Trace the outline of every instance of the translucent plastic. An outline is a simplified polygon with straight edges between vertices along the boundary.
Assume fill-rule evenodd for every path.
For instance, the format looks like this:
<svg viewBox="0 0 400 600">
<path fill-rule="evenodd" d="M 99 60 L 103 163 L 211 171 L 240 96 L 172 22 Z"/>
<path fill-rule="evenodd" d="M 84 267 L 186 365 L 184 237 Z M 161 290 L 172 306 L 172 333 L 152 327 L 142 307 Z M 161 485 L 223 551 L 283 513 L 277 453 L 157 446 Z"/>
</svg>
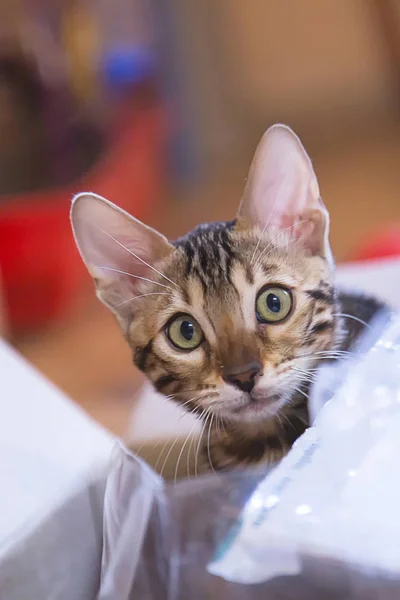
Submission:
<svg viewBox="0 0 400 600">
<path fill-rule="evenodd" d="M 369 351 L 360 352 L 330 378 L 330 398 L 322 407 L 313 425 L 297 442 L 287 457 L 270 473 L 234 473 L 182 482 L 174 486 L 167 485 L 147 467 L 121 447 L 117 448 L 106 491 L 103 569 L 99 600 L 194 600 L 219 598 L 284 600 L 400 599 L 400 460 L 400 313 L 385 322 L 378 321 L 363 343 L 374 344 Z"/>
</svg>

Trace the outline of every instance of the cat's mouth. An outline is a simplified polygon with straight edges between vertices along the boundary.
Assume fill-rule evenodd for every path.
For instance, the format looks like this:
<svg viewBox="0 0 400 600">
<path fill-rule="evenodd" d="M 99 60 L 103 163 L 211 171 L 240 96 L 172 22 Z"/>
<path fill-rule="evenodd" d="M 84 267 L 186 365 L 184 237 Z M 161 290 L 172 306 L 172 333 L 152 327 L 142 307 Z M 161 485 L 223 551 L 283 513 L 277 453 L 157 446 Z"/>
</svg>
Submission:
<svg viewBox="0 0 400 600">
<path fill-rule="evenodd" d="M 282 404 L 282 395 L 275 393 L 273 394 L 259 395 L 247 394 L 244 402 L 238 406 L 233 407 L 231 411 L 235 416 L 242 416 L 246 414 L 258 415 L 262 414 L 272 416 L 278 411 Z"/>
</svg>

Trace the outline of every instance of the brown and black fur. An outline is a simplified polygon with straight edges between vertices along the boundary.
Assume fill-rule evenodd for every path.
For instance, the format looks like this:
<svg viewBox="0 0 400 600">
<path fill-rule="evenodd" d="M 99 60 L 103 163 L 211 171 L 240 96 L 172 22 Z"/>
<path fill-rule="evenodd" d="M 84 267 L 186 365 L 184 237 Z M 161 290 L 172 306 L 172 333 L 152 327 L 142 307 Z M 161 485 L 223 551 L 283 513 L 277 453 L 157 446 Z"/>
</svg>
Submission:
<svg viewBox="0 0 400 600">
<path fill-rule="evenodd" d="M 171 258 L 170 268 L 162 264 L 164 274 L 179 282 L 179 290 L 172 289 L 169 295 L 151 298 L 153 311 L 158 314 L 167 311 L 163 321 L 167 321 L 168 307 L 183 300 L 186 311 L 194 297 L 202 298 L 207 312 L 217 310 L 218 320 L 212 325 L 216 332 L 217 347 L 208 342 L 202 360 L 185 365 L 165 353 L 153 343 L 152 328 L 147 321 L 146 315 L 137 310 L 129 329 L 128 340 L 134 349 L 134 362 L 152 382 L 156 389 L 200 416 L 210 424 L 210 416 L 203 413 L 209 406 L 219 410 L 218 390 L 222 364 L 249 360 L 243 356 L 247 351 L 251 356 L 260 340 L 265 361 L 272 355 L 280 366 L 293 363 L 305 353 L 332 351 L 332 356 L 316 355 L 307 367 L 309 371 L 327 360 L 334 360 L 342 356 L 340 352 L 349 350 L 366 327 L 362 322 L 368 323 L 382 306 L 377 300 L 362 296 L 337 293 L 325 260 L 298 256 L 298 247 L 291 250 L 289 239 L 273 245 L 260 265 L 263 281 L 281 283 L 280 273 L 293 274 L 301 272 L 296 265 L 296 260 L 310 270 L 302 285 L 305 307 L 300 322 L 295 325 L 289 321 L 283 344 L 271 340 L 266 332 L 258 332 L 246 343 L 244 331 L 233 331 L 229 307 L 239 300 L 241 292 L 235 285 L 233 274 L 237 269 L 242 270 L 244 283 L 254 284 L 256 276 L 250 262 L 257 240 L 256 236 L 239 229 L 235 221 L 200 225 L 187 235 L 173 243 L 175 250 Z M 236 420 L 231 421 L 228 414 L 223 413 L 205 437 L 204 453 L 213 468 L 218 469 L 240 465 L 257 465 L 264 462 L 272 463 L 282 457 L 309 425 L 307 398 L 310 384 L 307 377 L 303 382 L 300 377 L 296 386 L 302 391 L 292 391 L 286 405 L 271 419 L 246 423 Z M 267 236 L 258 250 L 260 254 L 272 243 Z M 143 285 L 143 293 L 149 293 L 151 286 Z M 149 296 L 143 299 L 150 311 Z M 352 316 L 341 318 L 340 313 Z M 146 341 L 141 343 L 141 334 Z"/>
<path fill-rule="evenodd" d="M 309 389 L 318 368 L 324 361 L 340 359 L 349 352 L 365 327 L 382 305 L 373 299 L 339 293 L 335 286 L 334 266 L 329 246 L 329 216 L 320 198 L 318 183 L 310 161 L 299 140 L 288 127 L 277 125 L 266 132 L 257 150 L 236 220 L 201 225 L 173 243 L 106 200 L 92 194 L 81 194 L 73 201 L 72 223 L 79 250 L 96 283 L 98 296 L 114 313 L 133 352 L 134 362 L 159 392 L 197 416 L 203 423 L 204 455 L 212 469 L 276 463 L 309 425 L 308 399 Z M 258 318 L 257 299 L 266 286 L 279 286 L 290 300 L 290 310 L 278 322 Z M 200 342 L 190 350 L 177 347 L 170 338 L 168 324 L 182 314 L 187 315 L 197 323 L 202 333 Z M 255 364 L 258 369 L 252 374 L 251 387 L 238 385 L 237 374 L 247 374 Z"/>
</svg>

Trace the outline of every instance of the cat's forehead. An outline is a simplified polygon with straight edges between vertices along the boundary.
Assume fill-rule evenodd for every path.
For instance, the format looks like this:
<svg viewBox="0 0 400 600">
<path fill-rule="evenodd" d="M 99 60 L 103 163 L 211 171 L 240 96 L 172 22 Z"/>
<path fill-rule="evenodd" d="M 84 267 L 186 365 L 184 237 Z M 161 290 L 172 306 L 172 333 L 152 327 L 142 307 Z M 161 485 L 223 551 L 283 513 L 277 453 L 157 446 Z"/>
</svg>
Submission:
<svg viewBox="0 0 400 600">
<path fill-rule="evenodd" d="M 206 313 L 215 330 L 253 329 L 255 325 L 254 308 L 255 296 L 262 286 L 273 283 L 295 288 L 306 284 L 311 287 L 321 280 L 321 260 L 317 259 L 318 266 L 314 268 L 315 262 L 298 251 L 293 251 L 285 239 L 280 239 L 280 244 L 276 242 L 274 234 L 266 235 L 255 229 L 242 230 L 234 221 L 201 225 L 174 243 L 176 249 L 168 275 L 179 284 L 178 298 L 182 298 L 184 303 L 182 307 L 174 303 L 174 308 L 187 310 L 198 317 Z M 173 310 L 170 303 L 166 311 Z"/>
<path fill-rule="evenodd" d="M 278 240 L 273 234 L 269 235 L 256 229 L 243 230 L 237 227 L 236 221 L 231 221 L 200 225 L 185 236 L 174 242 L 177 252 L 172 262 L 178 277 L 186 282 L 199 281 L 205 295 L 209 297 L 217 295 L 223 302 L 224 298 L 231 299 L 232 288 L 241 294 L 247 287 L 260 283 L 260 279 L 293 286 L 300 282 L 320 277 L 321 267 L 321 259 L 311 260 L 282 235 Z M 326 275 L 331 269 L 327 268 Z"/>
<path fill-rule="evenodd" d="M 229 281 L 233 261 L 236 257 L 237 250 L 234 238 L 232 234 L 236 222 L 228 222 L 212 223 L 199 226 L 185 236 L 177 240 L 174 244 L 178 251 L 178 268 L 185 270 L 182 274 L 187 281 L 194 278 L 199 280 L 204 290 L 210 292 L 216 289 L 221 290 L 221 286 Z"/>
<path fill-rule="evenodd" d="M 157 335 L 177 313 L 189 314 L 197 320 L 210 343 L 218 348 L 224 339 L 228 347 L 237 339 L 244 340 L 244 336 L 255 331 L 257 327 L 255 307 L 258 295 L 266 285 L 280 285 L 290 288 L 297 307 L 294 323 L 294 331 L 305 316 L 311 295 L 323 285 L 332 286 L 332 275 L 329 263 L 320 257 L 314 257 L 293 245 L 291 239 L 272 231 L 264 232 L 256 228 L 246 229 L 233 221 L 203 225 L 173 243 L 175 250 L 163 261 L 156 265 L 156 285 L 147 280 L 141 285 L 142 299 L 137 304 L 130 330 L 135 345 L 146 345 L 152 336 Z M 158 285 L 164 286 L 161 292 Z"/>
</svg>

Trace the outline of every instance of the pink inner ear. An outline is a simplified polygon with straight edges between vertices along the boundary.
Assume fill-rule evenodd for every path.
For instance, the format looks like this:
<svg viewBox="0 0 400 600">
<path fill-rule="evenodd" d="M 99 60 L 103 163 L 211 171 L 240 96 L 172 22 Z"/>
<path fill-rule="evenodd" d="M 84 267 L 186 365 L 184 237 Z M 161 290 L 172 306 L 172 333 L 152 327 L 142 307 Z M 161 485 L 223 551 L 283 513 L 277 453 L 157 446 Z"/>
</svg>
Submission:
<svg viewBox="0 0 400 600">
<path fill-rule="evenodd" d="M 304 247 L 316 253 L 322 253 L 326 251 L 328 218 L 320 199 L 318 183 L 310 160 L 297 136 L 286 126 L 273 126 L 263 137 L 258 147 L 252 163 L 247 184 L 239 211 L 239 216 L 250 224 L 256 225 L 263 231 L 272 230 L 281 232 L 285 237 L 299 240 Z"/>
<path fill-rule="evenodd" d="M 328 225 L 327 216 L 323 210 L 313 209 L 304 212 L 299 221 L 293 224 L 290 218 L 287 219 L 287 226 L 283 230 L 283 231 L 287 230 L 289 238 L 296 240 L 300 243 L 302 247 L 308 250 L 313 254 L 325 254 L 326 251 L 325 246 L 326 229 Z"/>
<path fill-rule="evenodd" d="M 114 249 L 114 261 L 120 268 L 134 275 L 138 276 L 145 277 L 151 269 L 150 265 L 150 261 L 152 258 L 148 248 L 144 248 L 140 243 L 134 243 L 132 239 L 121 237 L 118 241 L 121 245 Z"/>
<path fill-rule="evenodd" d="M 89 271 L 96 282 L 98 296 L 122 321 L 132 313 L 133 307 L 131 302 L 139 292 L 138 288 L 144 284 L 144 280 L 154 281 L 161 278 L 168 279 L 154 267 L 157 262 L 170 254 L 174 249 L 163 236 L 101 197 L 84 193 L 75 198 L 72 206 L 71 217 L 75 238 L 82 257 Z M 169 286 L 157 280 L 156 284 L 161 291 Z"/>
<path fill-rule="evenodd" d="M 142 235 L 140 231 L 131 231 L 131 237 L 118 232 L 114 235 L 102 229 L 98 229 L 95 235 L 96 241 L 95 246 L 97 255 L 95 269 L 101 272 L 101 276 L 106 280 L 113 279 L 120 289 L 129 290 L 131 295 L 134 294 L 136 289 L 142 284 L 143 280 L 152 280 L 153 267 L 152 263 L 157 261 L 157 254 L 159 250 L 152 241 L 150 236 Z"/>
</svg>

